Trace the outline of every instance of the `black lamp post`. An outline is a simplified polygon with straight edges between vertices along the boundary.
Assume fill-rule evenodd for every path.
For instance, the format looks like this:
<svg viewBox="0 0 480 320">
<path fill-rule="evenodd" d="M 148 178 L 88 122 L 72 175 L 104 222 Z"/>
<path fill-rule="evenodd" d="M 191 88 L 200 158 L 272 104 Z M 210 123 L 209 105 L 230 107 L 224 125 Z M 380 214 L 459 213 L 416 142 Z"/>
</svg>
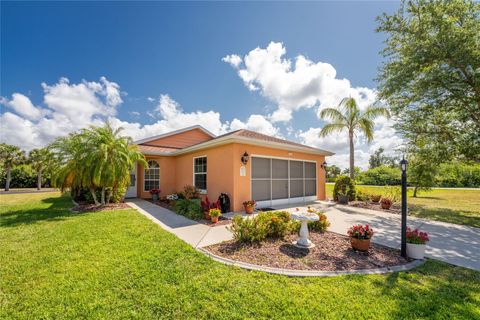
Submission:
<svg viewBox="0 0 480 320">
<path fill-rule="evenodd" d="M 404 157 L 400 162 L 401 169 L 402 173 L 401 180 L 402 184 L 401 193 L 402 198 L 401 203 L 401 211 L 402 215 L 401 222 L 401 256 L 406 258 L 407 254 L 406 253 L 406 241 L 407 219 L 407 162 Z"/>
</svg>

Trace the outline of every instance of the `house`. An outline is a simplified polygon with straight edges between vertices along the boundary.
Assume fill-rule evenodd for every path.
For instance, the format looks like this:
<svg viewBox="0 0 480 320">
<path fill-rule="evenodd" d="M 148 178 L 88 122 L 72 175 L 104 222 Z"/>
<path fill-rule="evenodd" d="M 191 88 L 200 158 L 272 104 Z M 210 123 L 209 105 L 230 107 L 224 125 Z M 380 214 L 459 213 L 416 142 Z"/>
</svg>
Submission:
<svg viewBox="0 0 480 320">
<path fill-rule="evenodd" d="M 127 191 L 127 197 L 151 198 L 149 190 L 159 187 L 162 196 L 181 191 L 185 185 L 194 185 L 212 200 L 216 200 L 221 193 L 228 193 L 233 211 L 243 210 L 242 202 L 251 199 L 258 201 L 258 207 L 266 207 L 283 204 L 325 199 L 325 157 L 334 153 L 244 129 L 235 131 L 219 136 L 214 135 L 201 126 L 194 126 L 172 132 L 140 140 L 135 142 L 149 163 L 149 169 L 145 170 L 142 165 L 137 166 L 136 171 L 132 173 L 131 185 Z"/>
</svg>

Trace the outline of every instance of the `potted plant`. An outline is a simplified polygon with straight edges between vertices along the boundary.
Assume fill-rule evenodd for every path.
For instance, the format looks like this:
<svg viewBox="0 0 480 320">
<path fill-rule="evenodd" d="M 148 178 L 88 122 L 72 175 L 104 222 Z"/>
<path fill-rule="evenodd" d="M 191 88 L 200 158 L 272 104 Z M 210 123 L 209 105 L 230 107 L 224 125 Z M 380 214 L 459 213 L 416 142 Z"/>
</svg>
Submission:
<svg viewBox="0 0 480 320">
<path fill-rule="evenodd" d="M 338 193 L 338 202 L 341 204 L 348 204 L 349 198 L 349 188 L 348 184 L 345 188 L 345 190 L 340 190 Z"/>
<path fill-rule="evenodd" d="M 414 259 L 424 259 L 426 244 L 429 240 L 427 232 L 422 232 L 417 229 L 411 230 L 411 228 L 407 228 L 406 236 L 407 246 L 407 256 L 408 256 Z"/>
<path fill-rule="evenodd" d="M 155 202 L 156 201 L 158 201 L 160 192 L 160 189 L 154 188 L 156 189 L 152 189 L 149 191 L 152 196 L 152 200 Z"/>
<path fill-rule="evenodd" d="M 381 208 L 386 210 L 390 209 L 393 204 L 393 202 L 390 198 L 384 197 L 382 197 L 380 202 L 381 206 Z"/>
<path fill-rule="evenodd" d="M 370 200 L 374 203 L 376 203 L 380 202 L 381 198 L 381 195 L 375 194 L 370 196 Z"/>
<path fill-rule="evenodd" d="M 355 225 L 349 228 L 348 232 L 347 232 L 350 237 L 351 243 L 352 248 L 359 251 L 368 251 L 370 244 L 370 240 L 374 233 L 367 223 L 365 226 L 361 225 Z"/>
<path fill-rule="evenodd" d="M 256 204 L 257 203 L 253 200 L 249 200 L 244 202 L 243 201 L 243 205 L 247 214 L 252 214 L 255 208 Z"/>
<path fill-rule="evenodd" d="M 209 210 L 209 214 L 213 223 L 217 223 L 221 214 L 221 210 L 216 208 L 214 208 Z"/>
</svg>

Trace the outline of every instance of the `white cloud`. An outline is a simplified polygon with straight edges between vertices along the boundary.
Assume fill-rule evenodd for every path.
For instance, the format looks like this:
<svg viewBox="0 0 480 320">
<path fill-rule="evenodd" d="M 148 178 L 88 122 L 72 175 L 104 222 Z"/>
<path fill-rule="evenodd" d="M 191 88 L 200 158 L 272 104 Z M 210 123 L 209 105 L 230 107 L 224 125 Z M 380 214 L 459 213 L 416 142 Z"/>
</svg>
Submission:
<svg viewBox="0 0 480 320">
<path fill-rule="evenodd" d="M 34 106 L 28 97 L 22 94 L 18 93 L 13 93 L 10 101 L 6 98 L 0 96 L 0 103 L 6 106 L 11 108 L 18 114 L 29 120 L 38 120 L 48 112 L 47 110 Z"/>
<path fill-rule="evenodd" d="M 277 104 L 277 109 L 270 115 L 270 119 L 275 122 L 285 122 L 292 119 L 292 113 L 302 108 L 309 108 L 316 107 L 318 112 L 321 108 L 337 106 L 342 98 L 349 96 L 355 97 L 362 109 L 375 101 L 375 91 L 369 88 L 353 87 L 348 79 L 336 79 L 336 69 L 330 64 L 323 62 L 314 62 L 302 55 L 297 56 L 293 61 L 284 57 L 287 49 L 280 43 L 272 42 L 264 49 L 257 47 L 242 58 L 235 54 L 226 56 L 222 60 L 232 65 L 249 90 L 259 90 L 263 96 Z"/>
<path fill-rule="evenodd" d="M 146 112 L 156 121 L 151 124 L 143 124 L 133 121 L 122 121 L 116 117 L 117 107 L 122 104 L 120 86 L 103 77 L 97 82 L 91 82 L 83 81 L 77 84 L 73 84 L 66 78 L 61 78 L 57 83 L 50 85 L 43 83 L 44 96 L 43 98 L 44 108 L 35 107 L 28 97 L 17 93 L 12 95 L 12 101 L 2 97 L 0 102 L 12 108 L 15 113 L 5 112 L 0 115 L 0 141 L 17 145 L 24 149 L 29 150 L 33 148 L 44 146 L 58 137 L 91 125 L 101 125 L 106 118 L 116 127 L 123 126 L 125 135 L 131 136 L 135 140 L 199 124 L 216 135 L 222 134 L 234 129 L 245 128 L 271 135 L 281 136 L 279 131 L 263 115 L 251 115 L 245 123 L 236 118 L 232 122 L 222 121 L 220 113 L 212 110 L 204 111 L 185 112 L 177 102 L 167 95 L 160 95 L 158 103 L 154 109 Z M 141 114 L 137 111 L 129 111 L 131 117 L 137 117 Z"/>
<path fill-rule="evenodd" d="M 271 122 L 267 120 L 264 116 L 256 114 L 252 114 L 245 123 L 235 118 L 230 124 L 230 130 L 246 129 L 262 133 L 268 135 L 274 136 L 281 137 L 281 135 L 278 128 L 274 127 Z"/>
<path fill-rule="evenodd" d="M 155 100 L 155 99 L 151 97 L 147 97 L 147 100 L 151 102 L 154 102 Z"/>
</svg>

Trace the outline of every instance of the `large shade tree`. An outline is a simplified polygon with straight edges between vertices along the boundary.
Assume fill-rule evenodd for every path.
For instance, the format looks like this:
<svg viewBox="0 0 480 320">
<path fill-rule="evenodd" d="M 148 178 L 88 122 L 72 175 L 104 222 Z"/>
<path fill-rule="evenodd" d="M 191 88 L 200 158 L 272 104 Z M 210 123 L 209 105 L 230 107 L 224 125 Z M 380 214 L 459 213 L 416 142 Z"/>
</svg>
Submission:
<svg viewBox="0 0 480 320">
<path fill-rule="evenodd" d="M 411 0 L 402 2 L 400 9 L 392 14 L 385 14 L 378 18 L 379 25 L 377 31 L 386 34 L 385 47 L 382 52 L 385 59 L 379 74 L 379 97 L 388 103 L 397 123 L 396 127 L 411 145 L 419 141 L 431 150 L 435 150 L 435 156 L 447 161 L 451 158 L 457 158 L 480 161 L 480 3 L 469 0 L 434 1 L 430 0 Z"/>
<path fill-rule="evenodd" d="M 31 165 L 37 172 L 37 190 L 41 190 L 42 184 L 42 177 L 45 170 L 51 169 L 53 162 L 53 156 L 48 148 L 40 148 L 31 150 L 28 157 L 28 161 Z"/>
<path fill-rule="evenodd" d="M 369 106 L 363 111 L 360 110 L 354 98 L 349 97 L 342 99 L 337 108 L 329 108 L 323 109 L 320 113 L 320 117 L 323 119 L 330 119 L 331 123 L 326 124 L 322 129 L 320 133 L 320 137 L 325 137 L 335 132 L 341 132 L 345 131 L 348 135 L 350 157 L 349 166 L 349 175 L 351 179 L 354 179 L 355 174 L 354 165 L 354 139 L 357 133 L 362 133 L 368 142 L 372 142 L 374 135 L 375 119 L 381 116 L 389 117 L 389 112 L 384 106 L 373 105 Z"/>
<path fill-rule="evenodd" d="M 88 188 L 96 205 L 109 203 L 113 193 L 128 186 L 130 182 L 130 173 L 136 162 L 148 167 L 143 155 L 133 143 L 130 137 L 121 136 L 122 127 L 114 130 L 108 122 L 101 127 L 92 126 L 77 133 L 57 139 L 50 147 L 56 157 L 58 165 L 53 174 L 53 183 L 63 188 Z M 100 193 L 100 199 L 95 195 L 98 189 Z"/>
<path fill-rule="evenodd" d="M 16 166 L 24 162 L 25 160 L 25 153 L 19 147 L 12 145 L 1 143 L 0 146 L 0 164 L 2 165 L 6 175 L 5 191 L 9 191 L 11 179 L 11 170 Z"/>
</svg>

